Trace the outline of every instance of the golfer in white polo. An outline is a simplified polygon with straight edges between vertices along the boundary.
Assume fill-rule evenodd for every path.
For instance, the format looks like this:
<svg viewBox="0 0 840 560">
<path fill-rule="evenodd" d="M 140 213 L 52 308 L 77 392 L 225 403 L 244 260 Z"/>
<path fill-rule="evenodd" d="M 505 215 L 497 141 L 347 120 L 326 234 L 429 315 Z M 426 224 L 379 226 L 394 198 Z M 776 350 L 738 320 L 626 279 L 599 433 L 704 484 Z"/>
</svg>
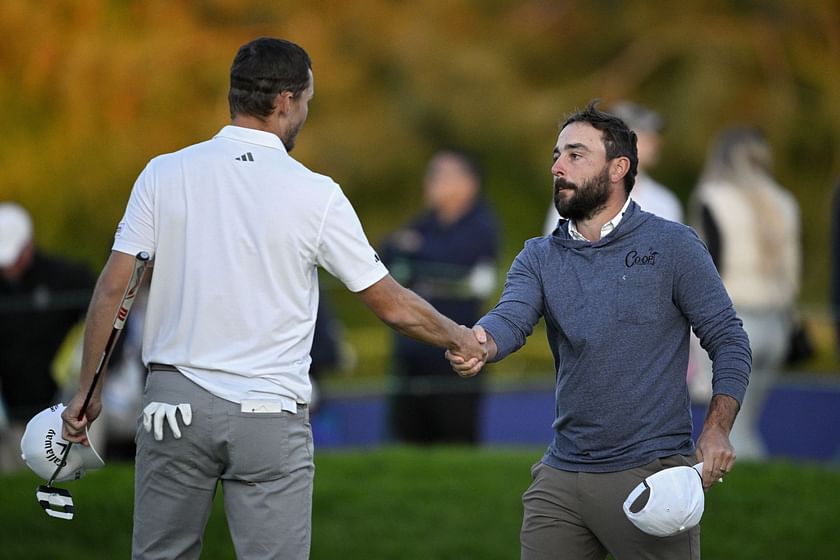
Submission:
<svg viewBox="0 0 840 560">
<path fill-rule="evenodd" d="M 98 281 L 88 316 L 80 389 L 63 414 L 65 439 L 84 442 L 84 427 L 98 417 L 102 403 L 96 393 L 82 421 L 76 420 L 137 252 L 146 250 L 155 259 L 143 341 L 143 361 L 150 367 L 137 437 L 133 558 L 198 558 L 217 483 L 222 482 L 227 520 L 238 558 L 305 559 L 309 554 L 313 473 L 313 447 L 307 407 L 311 394 L 308 370 L 318 299 L 316 267 L 321 266 L 359 295 L 378 317 L 399 332 L 477 359 L 487 354 L 470 329 L 456 325 L 392 279 L 367 240 L 355 211 L 337 183 L 308 169 L 288 155 L 306 118 L 314 87 L 310 58 L 302 48 L 287 41 L 261 37 L 241 47 L 231 67 L 229 99 L 232 121 L 212 139 L 153 159 L 137 179 L 108 261 Z"/>
</svg>

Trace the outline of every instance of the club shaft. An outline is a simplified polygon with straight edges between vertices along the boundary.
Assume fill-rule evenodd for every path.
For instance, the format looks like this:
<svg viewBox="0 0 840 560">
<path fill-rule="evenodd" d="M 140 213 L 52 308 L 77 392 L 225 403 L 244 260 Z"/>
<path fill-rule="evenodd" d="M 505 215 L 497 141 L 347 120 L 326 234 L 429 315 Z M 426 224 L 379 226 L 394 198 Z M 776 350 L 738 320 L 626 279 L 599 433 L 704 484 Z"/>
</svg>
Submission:
<svg viewBox="0 0 840 560">
<path fill-rule="evenodd" d="M 82 420 L 101 376 L 107 365 L 114 348 L 138 293 L 150 256 L 145 252 L 141 252 L 136 255 L 131 276 L 114 319 L 113 326 L 101 355 L 89 388 L 76 420 Z M 63 451 L 59 464 L 47 484 L 50 488 L 60 471 L 65 465 L 67 456 L 74 442 L 69 442 Z"/>
</svg>

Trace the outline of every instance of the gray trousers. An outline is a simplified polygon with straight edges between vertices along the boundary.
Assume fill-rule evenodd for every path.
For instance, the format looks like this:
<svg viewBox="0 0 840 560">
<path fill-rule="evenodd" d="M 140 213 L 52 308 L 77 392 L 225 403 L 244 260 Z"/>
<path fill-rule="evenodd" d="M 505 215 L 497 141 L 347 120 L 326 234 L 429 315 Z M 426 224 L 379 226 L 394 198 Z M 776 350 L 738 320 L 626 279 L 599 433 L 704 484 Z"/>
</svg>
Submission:
<svg viewBox="0 0 840 560">
<path fill-rule="evenodd" d="M 238 405 L 214 396 L 177 372 L 157 370 L 154 366 L 149 374 L 143 396 L 143 407 L 152 402 L 175 404 L 190 403 L 192 410 L 192 424 L 185 427 L 178 416 L 182 437 L 176 440 L 165 424 L 163 441 L 158 441 L 138 423 L 136 438 L 135 496 L 132 553 L 134 559 L 197 559 L 200 555 L 203 535 L 211 510 L 217 484 L 221 480 L 226 518 L 238 559 L 278 559 L 301 560 L 309 558 L 312 497 L 314 472 L 312 436 L 307 407 L 300 407 L 297 413 L 244 413 Z"/>
<path fill-rule="evenodd" d="M 700 526 L 671 537 L 655 537 L 642 532 L 626 518 L 622 506 L 630 491 L 647 477 L 667 467 L 691 464 L 684 456 L 676 455 L 660 459 L 638 468 L 612 473 L 590 473 L 562 471 L 538 462 L 532 469 L 533 482 L 523 496 L 524 514 L 521 536 L 521 560 L 603 560 L 609 552 L 617 560 L 700 560 Z"/>
</svg>

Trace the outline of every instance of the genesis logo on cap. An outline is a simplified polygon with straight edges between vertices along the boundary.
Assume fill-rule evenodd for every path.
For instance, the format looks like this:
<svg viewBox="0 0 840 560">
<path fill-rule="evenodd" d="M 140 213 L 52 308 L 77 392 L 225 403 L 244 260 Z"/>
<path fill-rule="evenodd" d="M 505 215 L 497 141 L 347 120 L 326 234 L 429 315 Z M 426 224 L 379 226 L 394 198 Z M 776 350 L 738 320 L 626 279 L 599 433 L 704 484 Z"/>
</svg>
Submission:
<svg viewBox="0 0 840 560">
<path fill-rule="evenodd" d="M 699 524 L 704 511 L 704 494 L 701 477 L 703 462 L 692 467 L 682 466 L 667 468 L 648 477 L 629 494 L 623 505 L 623 509 L 628 519 L 637 527 L 646 533 L 656 536 L 665 537 L 674 535 L 690 529 Z M 641 509 L 632 506 L 647 490 L 648 500 Z"/>
<path fill-rule="evenodd" d="M 44 410 L 32 418 L 27 425 L 21 441 L 21 456 L 31 470 L 48 481 L 60 463 L 62 455 L 68 443 L 61 435 L 63 425 L 61 414 L 66 407 L 60 403 Z M 71 448 L 67 456 L 65 465 L 56 477 L 55 481 L 77 480 L 83 476 L 88 469 L 96 469 L 104 466 L 104 462 L 94 448 L 75 443 Z"/>
</svg>

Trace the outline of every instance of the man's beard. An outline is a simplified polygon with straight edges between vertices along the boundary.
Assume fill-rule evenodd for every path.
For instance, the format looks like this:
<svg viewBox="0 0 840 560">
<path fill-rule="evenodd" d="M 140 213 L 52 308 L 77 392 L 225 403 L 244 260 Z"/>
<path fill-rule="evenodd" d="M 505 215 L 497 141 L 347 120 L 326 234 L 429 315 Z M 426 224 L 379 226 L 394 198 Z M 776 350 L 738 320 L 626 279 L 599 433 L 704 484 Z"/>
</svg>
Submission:
<svg viewBox="0 0 840 560">
<path fill-rule="evenodd" d="M 610 194 L 609 171 L 606 164 L 601 173 L 585 181 L 579 186 L 560 177 L 554 177 L 554 204 L 561 217 L 577 222 L 589 220 L 599 211 L 606 207 Z M 561 189 L 573 189 L 573 192 L 561 195 Z"/>
<path fill-rule="evenodd" d="M 300 123 L 288 131 L 286 135 L 281 140 L 284 145 L 286 149 L 287 153 L 292 151 L 295 145 L 297 137 L 303 125 L 303 122 Z"/>
</svg>

